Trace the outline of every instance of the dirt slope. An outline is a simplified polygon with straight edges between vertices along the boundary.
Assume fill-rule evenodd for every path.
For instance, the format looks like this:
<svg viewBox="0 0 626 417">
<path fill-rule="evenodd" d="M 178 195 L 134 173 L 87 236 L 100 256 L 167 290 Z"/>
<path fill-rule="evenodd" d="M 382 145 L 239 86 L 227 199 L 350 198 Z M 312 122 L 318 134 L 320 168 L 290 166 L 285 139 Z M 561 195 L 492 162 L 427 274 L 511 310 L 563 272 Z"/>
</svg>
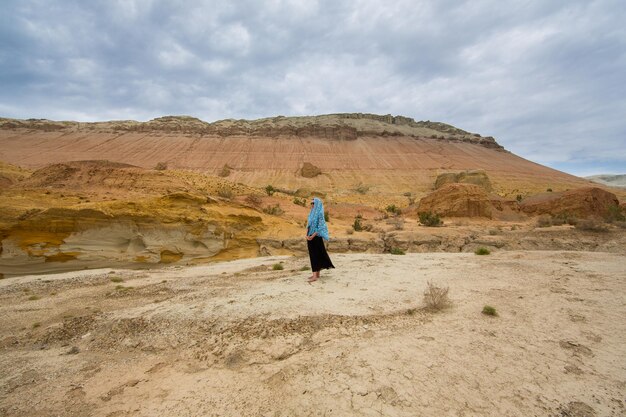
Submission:
<svg viewBox="0 0 626 417">
<path fill-rule="evenodd" d="M 416 122 L 409 118 L 360 114 L 340 114 L 308 117 L 280 117 L 250 121 L 230 120 L 208 123 L 189 117 L 165 117 L 144 123 L 128 121 L 118 122 L 87 123 L 0 119 L 0 160 L 26 167 L 38 168 L 51 163 L 78 160 L 104 159 L 149 168 L 165 161 L 170 168 L 201 170 L 217 175 L 228 165 L 228 179 L 258 187 L 269 184 L 294 189 L 305 187 L 325 192 L 350 191 L 359 183 L 368 184 L 371 195 L 383 195 L 410 191 L 421 197 L 432 189 L 436 178 L 441 173 L 464 170 L 484 170 L 493 182 L 494 191 L 502 195 L 539 192 L 551 188 L 556 191 L 588 185 L 588 181 L 533 163 L 506 151 L 491 137 L 482 137 L 442 123 Z M 321 169 L 321 174 L 309 179 L 300 175 L 306 162 Z"/>
</svg>

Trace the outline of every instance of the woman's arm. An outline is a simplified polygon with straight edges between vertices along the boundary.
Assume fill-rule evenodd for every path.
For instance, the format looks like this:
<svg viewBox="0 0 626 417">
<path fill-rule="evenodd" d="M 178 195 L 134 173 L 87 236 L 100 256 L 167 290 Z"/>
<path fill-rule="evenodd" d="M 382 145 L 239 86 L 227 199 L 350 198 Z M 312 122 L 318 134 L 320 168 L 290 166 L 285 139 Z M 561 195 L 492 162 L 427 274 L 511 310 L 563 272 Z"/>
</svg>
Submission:
<svg viewBox="0 0 626 417">
<path fill-rule="evenodd" d="M 317 236 L 317 232 L 313 233 L 312 235 L 308 236 L 307 235 L 307 240 L 312 240 L 313 238 Z"/>
</svg>

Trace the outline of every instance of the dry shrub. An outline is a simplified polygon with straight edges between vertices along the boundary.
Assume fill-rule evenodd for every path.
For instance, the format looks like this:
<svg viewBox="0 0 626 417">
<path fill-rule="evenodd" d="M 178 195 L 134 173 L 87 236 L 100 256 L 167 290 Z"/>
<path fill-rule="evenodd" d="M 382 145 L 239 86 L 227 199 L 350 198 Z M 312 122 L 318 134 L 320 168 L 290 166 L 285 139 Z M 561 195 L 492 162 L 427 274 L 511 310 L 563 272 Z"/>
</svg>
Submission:
<svg viewBox="0 0 626 417">
<path fill-rule="evenodd" d="M 449 291 L 449 287 L 438 287 L 428 280 L 426 289 L 424 292 L 424 302 L 427 308 L 431 310 L 438 311 L 443 309 L 447 307 L 451 304 L 448 295 Z"/>
<path fill-rule="evenodd" d="M 552 220 L 551 216 L 547 215 L 541 215 L 537 220 L 536 226 L 539 227 L 548 227 L 552 226 Z"/>
<path fill-rule="evenodd" d="M 346 232 L 349 236 L 350 235 L 354 234 L 354 230 L 352 229 L 347 229 Z"/>
<path fill-rule="evenodd" d="M 230 175 L 232 168 L 226 164 L 222 167 L 222 168 L 218 175 L 221 177 L 227 177 Z"/>
<path fill-rule="evenodd" d="M 589 219 L 579 220 L 575 227 L 579 230 L 595 232 L 608 232 L 608 227 L 604 223 L 596 219 L 591 218 Z"/>
<path fill-rule="evenodd" d="M 232 199 L 234 195 L 234 193 L 231 187 L 227 186 L 222 186 L 218 191 L 218 195 L 223 198 L 228 199 Z"/>
<path fill-rule="evenodd" d="M 166 162 L 158 162 L 155 167 L 154 169 L 160 171 L 167 170 L 168 165 L 167 164 Z"/>
<path fill-rule="evenodd" d="M 250 205 L 257 208 L 261 206 L 262 202 L 261 198 L 258 196 L 253 194 L 246 196 L 245 202 Z"/>
<path fill-rule="evenodd" d="M 267 214 L 270 215 L 280 215 L 284 213 L 284 211 L 280 206 L 280 204 L 276 204 L 272 206 L 266 206 L 262 211 Z"/>
<path fill-rule="evenodd" d="M 388 222 L 388 223 L 392 225 L 395 231 L 396 230 L 403 230 L 404 228 L 404 219 L 400 218 L 401 217 L 397 217 Z"/>
</svg>

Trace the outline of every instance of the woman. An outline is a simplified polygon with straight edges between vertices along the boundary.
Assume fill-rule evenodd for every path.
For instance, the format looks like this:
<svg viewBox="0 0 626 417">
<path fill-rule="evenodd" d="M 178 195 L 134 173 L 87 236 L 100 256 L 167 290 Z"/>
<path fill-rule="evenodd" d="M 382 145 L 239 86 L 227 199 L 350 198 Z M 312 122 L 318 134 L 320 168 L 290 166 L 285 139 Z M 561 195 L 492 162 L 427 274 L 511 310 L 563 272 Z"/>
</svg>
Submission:
<svg viewBox="0 0 626 417">
<path fill-rule="evenodd" d="M 334 268 L 326 250 L 323 240 L 329 241 L 328 229 L 324 217 L 324 210 L 322 202 L 319 198 L 315 198 L 310 202 L 311 208 L 307 222 L 307 233 L 306 237 L 308 250 L 313 274 L 308 280 L 309 284 L 319 279 L 321 269 L 325 269 Z"/>
</svg>

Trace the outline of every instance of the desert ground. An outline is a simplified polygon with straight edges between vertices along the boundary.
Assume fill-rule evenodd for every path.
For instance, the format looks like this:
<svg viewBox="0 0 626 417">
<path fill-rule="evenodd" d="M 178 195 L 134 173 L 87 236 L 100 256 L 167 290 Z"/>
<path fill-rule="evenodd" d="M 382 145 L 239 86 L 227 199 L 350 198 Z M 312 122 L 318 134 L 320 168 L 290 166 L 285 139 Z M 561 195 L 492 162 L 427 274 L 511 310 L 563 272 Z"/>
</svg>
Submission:
<svg viewBox="0 0 626 417">
<path fill-rule="evenodd" d="M 337 269 L 323 272 L 320 282 L 306 284 L 308 259 L 296 256 L 272 256 L 193 266 L 171 266 L 147 270 L 102 269 L 0 279 L 0 416 L 591 416 L 626 416 L 626 275 L 623 252 L 521 251 L 511 250 L 480 256 L 471 253 L 331 254 Z M 450 306 L 438 312 L 425 307 L 423 295 L 428 283 L 449 288 Z M 484 305 L 494 306 L 498 316 L 481 314 Z"/>
</svg>

